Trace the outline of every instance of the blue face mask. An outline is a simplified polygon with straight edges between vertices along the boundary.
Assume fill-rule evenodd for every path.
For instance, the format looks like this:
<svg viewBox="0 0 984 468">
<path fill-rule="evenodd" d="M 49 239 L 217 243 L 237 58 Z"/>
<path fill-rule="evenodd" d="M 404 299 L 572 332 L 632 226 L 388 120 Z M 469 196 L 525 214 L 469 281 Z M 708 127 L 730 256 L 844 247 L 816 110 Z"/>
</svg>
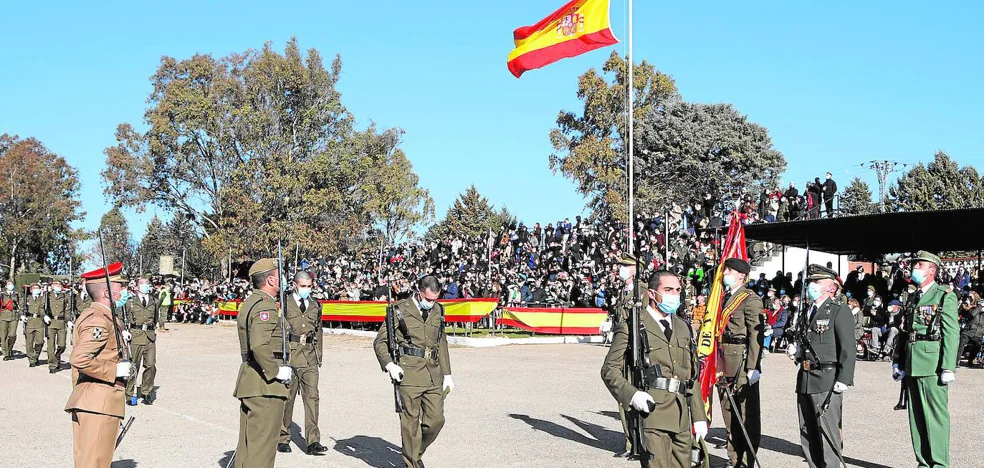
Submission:
<svg viewBox="0 0 984 468">
<path fill-rule="evenodd" d="M 661 311 L 667 314 L 675 314 L 680 306 L 680 295 L 663 295 L 662 297 L 663 301 L 658 303 L 658 306 Z"/>
<path fill-rule="evenodd" d="M 926 278 L 926 274 L 925 271 L 917 269 L 912 269 L 910 277 L 914 283 L 918 285 L 922 285 Z"/>
<path fill-rule="evenodd" d="M 723 283 L 725 287 L 730 289 L 731 288 L 736 284 L 737 280 L 736 276 L 730 275 L 724 275 L 723 278 Z"/>
<path fill-rule="evenodd" d="M 807 294 L 810 299 L 815 301 L 823 294 L 820 287 L 817 283 L 810 283 L 807 288 Z"/>
<path fill-rule="evenodd" d="M 312 288 L 298 288 L 297 291 L 298 297 L 305 300 L 310 296 Z"/>
</svg>

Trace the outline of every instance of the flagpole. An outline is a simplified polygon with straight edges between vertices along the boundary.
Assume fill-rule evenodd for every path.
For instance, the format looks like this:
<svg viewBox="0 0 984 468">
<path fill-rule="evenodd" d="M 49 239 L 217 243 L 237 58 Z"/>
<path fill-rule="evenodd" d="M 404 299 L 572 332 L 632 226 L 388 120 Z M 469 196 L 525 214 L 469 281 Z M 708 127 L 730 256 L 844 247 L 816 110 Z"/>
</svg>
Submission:
<svg viewBox="0 0 984 468">
<path fill-rule="evenodd" d="M 627 249 L 630 255 L 635 255 L 634 248 L 634 164 L 633 158 L 634 150 L 634 105 L 633 86 L 634 80 L 633 69 L 634 65 L 633 50 L 633 0 L 628 0 L 628 81 L 627 85 L 628 103 L 628 237 L 627 241 L 628 245 Z"/>
</svg>

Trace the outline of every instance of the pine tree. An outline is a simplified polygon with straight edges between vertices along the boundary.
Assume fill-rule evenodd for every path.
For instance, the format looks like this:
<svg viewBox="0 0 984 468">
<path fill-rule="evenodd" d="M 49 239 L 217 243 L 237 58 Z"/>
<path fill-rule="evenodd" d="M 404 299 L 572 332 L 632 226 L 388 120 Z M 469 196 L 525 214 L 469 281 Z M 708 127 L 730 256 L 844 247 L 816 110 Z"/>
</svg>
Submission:
<svg viewBox="0 0 984 468">
<path fill-rule="evenodd" d="M 471 184 L 454 202 L 448 209 L 444 219 L 428 231 L 427 238 L 434 239 L 448 235 L 464 238 L 479 236 L 487 236 L 490 229 L 497 232 L 505 225 L 516 222 L 515 217 L 505 208 L 497 212 L 493 205 L 489 203 L 488 199 L 480 194 L 475 186 Z"/>
<path fill-rule="evenodd" d="M 925 166 L 921 163 L 899 178 L 890 190 L 892 209 L 896 211 L 917 211 L 967 208 L 984 206 L 984 185 L 976 170 L 972 167 L 966 166 L 962 168 L 944 152 L 936 152 L 934 160 Z"/>
<path fill-rule="evenodd" d="M 142 257 L 143 267 L 143 272 L 155 274 L 159 271 L 160 255 L 173 255 L 173 252 L 166 249 L 166 242 L 165 226 L 161 219 L 155 215 L 148 225 L 144 236 L 137 249 L 138 255 Z"/>
<path fill-rule="evenodd" d="M 872 193 L 867 183 L 862 180 L 858 177 L 855 177 L 844 191 L 840 197 L 840 208 L 843 213 L 849 215 L 862 215 L 871 214 L 876 212 L 876 206 L 872 199 Z"/>
<path fill-rule="evenodd" d="M 136 250 L 126 219 L 118 206 L 113 208 L 102 216 L 99 227 L 102 234 L 105 258 L 106 263 L 122 262 L 125 275 L 137 275 L 139 267 L 137 263 Z M 96 249 L 94 258 L 101 264 L 101 258 L 98 243 L 93 247 Z"/>
</svg>

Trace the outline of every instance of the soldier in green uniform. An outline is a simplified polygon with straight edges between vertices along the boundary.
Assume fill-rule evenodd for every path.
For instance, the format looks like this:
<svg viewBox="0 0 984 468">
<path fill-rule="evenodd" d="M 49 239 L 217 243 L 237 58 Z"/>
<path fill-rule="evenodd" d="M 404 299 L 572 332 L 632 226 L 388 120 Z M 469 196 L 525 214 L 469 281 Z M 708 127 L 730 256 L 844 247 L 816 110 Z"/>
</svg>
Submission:
<svg viewBox="0 0 984 468">
<path fill-rule="evenodd" d="M 794 340 L 787 348 L 787 353 L 799 366 L 796 388 L 802 448 L 808 465 L 812 468 L 820 467 L 839 466 L 838 454 L 841 448 L 843 393 L 853 382 L 856 359 L 856 343 L 854 339 L 854 317 L 849 306 L 833 301 L 840 287 L 835 271 L 818 265 L 809 265 L 806 279 L 808 300 L 804 302 L 804 311 L 799 316 Z M 821 419 L 817 418 L 818 411 L 829 395 L 830 406 Z M 830 441 L 837 441 L 836 449 Z"/>
<path fill-rule="evenodd" d="M 15 287 L 13 281 L 8 281 L 5 288 L 0 295 L 0 348 L 2 348 L 3 360 L 8 361 L 13 359 L 13 347 L 16 340 L 17 322 L 17 312 L 19 304 L 19 298 L 15 291 Z"/>
<path fill-rule="evenodd" d="M 54 282 L 51 292 L 45 295 L 48 327 L 48 333 L 47 350 L 49 373 L 55 373 L 60 370 L 61 362 L 61 357 L 66 348 L 67 329 L 74 319 L 74 312 L 71 308 L 71 292 L 66 291 L 62 283 Z"/>
<path fill-rule="evenodd" d="M 636 280 L 639 262 L 633 255 L 624 254 L 617 262 L 619 266 L 618 275 L 624 282 L 619 295 L 614 305 L 616 321 L 613 325 L 614 331 L 623 324 L 628 322 L 629 313 L 636 302 L 643 304 L 647 303 L 647 284 Z M 625 438 L 625 451 L 614 455 L 615 457 L 628 458 L 631 454 L 631 439 L 623 405 L 618 404 L 619 415 Z M 623 370 L 623 377 L 628 378 L 628 363 L 625 363 Z M 632 294 L 638 294 L 638 298 L 634 302 Z"/>
<path fill-rule="evenodd" d="M 699 440 L 707 435 L 707 424 L 702 400 L 690 383 L 696 379 L 698 370 L 691 345 L 691 330 L 688 323 L 675 315 L 680 303 L 681 283 L 677 276 L 667 271 L 657 271 L 650 277 L 647 289 L 647 310 L 641 314 L 640 321 L 647 339 L 649 360 L 660 372 L 647 375 L 650 390 L 644 392 L 633 386 L 623 373 L 629 341 L 629 322 L 620 323 L 601 370 L 601 377 L 613 396 L 625 407 L 648 413 L 643 422 L 644 436 L 651 459 L 650 467 L 691 467 L 692 430 Z"/>
<path fill-rule="evenodd" d="M 727 384 L 731 385 L 733 396 L 739 411 L 734 410 L 723 388 L 718 391 L 723 421 L 727 430 L 727 448 L 730 466 L 745 467 L 754 465 L 753 456 L 757 453 L 761 438 L 761 412 L 759 379 L 761 375 L 761 360 L 764 343 L 763 304 L 761 298 L 744 286 L 752 267 L 746 262 L 735 257 L 724 262 L 723 282 L 725 287 L 725 295 L 722 302 L 725 327 L 719 339 L 719 371 Z M 752 446 L 748 447 L 739 425 L 742 418 Z"/>
<path fill-rule="evenodd" d="M 282 348 L 284 337 L 276 298 L 280 287 L 280 273 L 275 259 L 265 258 L 254 263 L 248 271 L 254 291 L 242 304 L 237 320 L 237 327 L 242 359 L 234 395 L 241 402 L 239 438 L 235 462 L 235 468 L 274 467 L 277 441 L 282 422 L 288 385 L 292 376 L 291 368 L 285 364 Z"/>
<path fill-rule="evenodd" d="M 323 336 L 321 304 L 310 297 L 313 281 L 311 274 L 305 271 L 298 271 L 294 276 L 294 293 L 286 300 L 287 306 L 285 316 L 289 329 L 290 364 L 296 375 L 290 382 L 278 447 L 278 451 L 286 453 L 291 451 L 289 443 L 294 404 L 299 389 L 302 395 L 305 417 L 305 438 L 307 445 L 305 452 L 309 455 L 321 455 L 329 449 L 320 443 L 320 432 L 318 427 L 319 405 L 320 401 L 318 388 L 319 370 L 323 361 Z"/>
<path fill-rule="evenodd" d="M 380 366 L 399 386 L 405 407 L 401 415 L 402 452 L 405 468 L 424 468 L 421 458 L 427 449 L 436 439 L 444 425 L 444 399 L 454 386 L 445 331 L 444 307 L 436 302 L 442 289 L 436 277 L 428 274 L 418 281 L 416 294 L 395 304 L 394 309 L 398 329 L 396 335 L 400 357 L 397 363 L 392 361 L 388 345 L 386 323 L 381 327 L 374 342 L 374 349 Z"/>
<path fill-rule="evenodd" d="M 904 379 L 904 384 L 909 397 L 908 411 L 912 443 L 919 467 L 949 467 L 950 419 L 948 409 L 948 385 L 954 381 L 960 332 L 958 320 L 956 295 L 947 291 L 945 286 L 936 283 L 937 272 L 941 262 L 939 257 L 926 251 L 919 251 L 911 261 L 911 280 L 917 289 L 910 295 L 906 310 L 907 328 L 910 332 L 908 341 L 902 345 L 900 356 L 893 364 L 893 378 L 897 381 Z"/>
<path fill-rule="evenodd" d="M 137 286 L 138 290 L 137 295 L 129 297 L 124 309 L 129 319 L 129 326 L 130 342 L 133 366 L 139 370 L 142 366 L 142 377 L 140 388 L 142 402 L 147 405 L 151 405 L 153 401 L 154 380 L 156 375 L 156 330 L 160 321 L 161 307 L 158 296 L 151 294 L 151 287 L 149 278 L 139 278 Z M 134 407 L 137 403 L 136 384 L 136 376 L 128 381 L 126 392 L 127 404 Z"/>
<path fill-rule="evenodd" d="M 46 315 L 45 306 L 46 299 L 42 296 L 42 291 L 39 284 L 35 283 L 30 286 L 30 294 L 24 301 L 22 308 L 22 312 L 21 321 L 25 323 L 25 335 L 26 341 L 25 346 L 29 361 L 29 367 L 34 367 L 38 365 L 38 360 L 45 341 L 44 337 L 46 324 L 46 320 L 51 321 Z"/>
</svg>

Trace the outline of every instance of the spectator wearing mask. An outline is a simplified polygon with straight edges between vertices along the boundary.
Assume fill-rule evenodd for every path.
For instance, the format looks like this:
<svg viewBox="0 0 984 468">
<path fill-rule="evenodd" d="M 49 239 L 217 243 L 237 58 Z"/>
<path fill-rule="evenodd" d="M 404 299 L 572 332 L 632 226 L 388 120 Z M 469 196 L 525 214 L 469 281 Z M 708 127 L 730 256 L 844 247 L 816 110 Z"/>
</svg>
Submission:
<svg viewBox="0 0 984 468">
<path fill-rule="evenodd" d="M 984 338 L 984 312 L 982 312 L 982 307 L 984 303 L 976 292 L 971 292 L 969 296 L 963 300 L 959 314 L 960 322 L 962 326 L 958 347 L 957 356 L 957 360 L 958 366 L 966 348 L 970 352 L 967 362 L 967 367 L 972 367 L 978 354 L 981 350 L 982 338 Z"/>
<path fill-rule="evenodd" d="M 834 201 L 837 191 L 837 184 L 832 178 L 832 173 L 828 172 L 826 174 L 826 179 L 822 186 L 822 190 L 826 214 L 827 217 L 833 217 Z"/>
</svg>

